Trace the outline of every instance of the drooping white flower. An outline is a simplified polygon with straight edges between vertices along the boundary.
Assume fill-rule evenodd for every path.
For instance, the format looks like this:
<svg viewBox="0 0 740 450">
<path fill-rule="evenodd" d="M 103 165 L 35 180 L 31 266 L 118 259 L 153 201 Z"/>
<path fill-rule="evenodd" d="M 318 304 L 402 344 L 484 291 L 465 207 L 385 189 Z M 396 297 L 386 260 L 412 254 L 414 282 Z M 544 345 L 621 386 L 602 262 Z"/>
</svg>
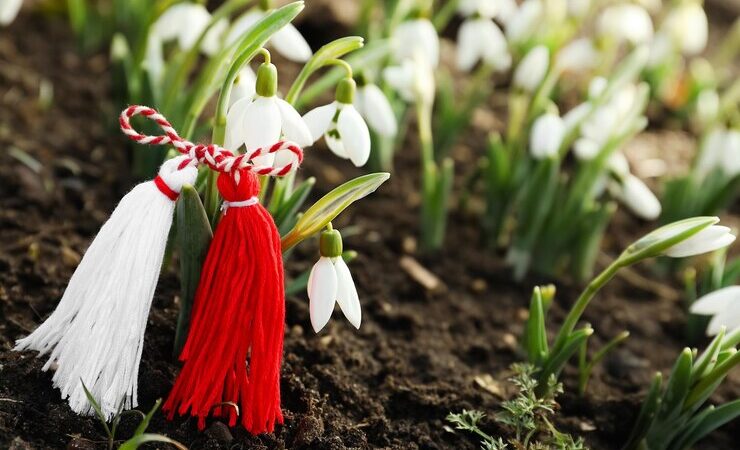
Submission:
<svg viewBox="0 0 740 450">
<path fill-rule="evenodd" d="M 189 50 L 195 43 L 200 35 L 206 28 L 211 19 L 211 15 L 203 5 L 194 3 L 178 3 L 165 10 L 153 24 L 150 33 L 155 35 L 162 44 L 174 40 L 176 40 L 181 50 Z"/>
<path fill-rule="evenodd" d="M 317 263 L 311 269 L 307 286 L 311 324 L 315 332 L 319 332 L 328 322 L 333 312 L 335 304 L 338 303 L 345 316 L 358 330 L 361 323 L 361 308 L 356 288 L 350 272 L 342 257 L 342 246 L 341 233 L 331 228 L 320 234 L 320 257 Z"/>
<path fill-rule="evenodd" d="M 732 130 L 727 130 L 721 127 L 715 127 L 707 134 L 702 143 L 701 149 L 696 162 L 696 171 L 701 177 L 705 176 L 714 170 L 719 169 L 727 176 L 731 178 L 740 174 L 740 130 L 736 129 Z"/>
<path fill-rule="evenodd" d="M 354 81 L 350 78 L 341 81 L 337 89 L 337 100 L 329 104 L 315 108 L 302 117 L 310 131 L 313 143 L 324 136 L 326 142 L 331 151 L 341 158 L 350 159 L 355 166 L 360 167 L 366 163 L 370 154 L 371 144 L 369 131 L 367 125 L 353 105 L 354 87 Z M 352 87 L 352 95 L 346 95 L 346 91 L 342 94 L 342 82 Z"/>
<path fill-rule="evenodd" d="M 731 232 L 730 228 L 718 225 L 711 225 L 701 230 L 687 239 L 671 247 L 664 251 L 665 255 L 671 257 L 685 257 L 697 255 L 714 251 L 727 246 L 734 242 L 735 237 Z"/>
<path fill-rule="evenodd" d="M 590 38 L 579 38 L 569 43 L 559 51 L 556 57 L 555 67 L 561 72 L 581 72 L 594 68 L 598 62 L 599 58 L 599 53 Z"/>
<path fill-rule="evenodd" d="M 229 23 L 227 19 L 222 18 L 211 27 L 205 35 L 201 44 L 201 49 L 202 53 L 209 56 L 213 56 L 223 48 L 225 43 L 226 33 L 229 28 Z"/>
<path fill-rule="evenodd" d="M 694 302 L 690 308 L 691 313 L 695 314 L 712 316 L 706 330 L 707 336 L 713 336 L 718 334 L 723 326 L 730 332 L 740 328 L 740 286 L 729 286 L 717 290 L 701 297 Z"/>
<path fill-rule="evenodd" d="M 397 62 L 402 62 L 409 59 L 414 59 L 418 62 L 425 62 L 432 67 L 437 67 L 439 62 L 440 44 L 436 29 L 429 19 L 422 18 L 419 18 L 405 21 L 398 25 L 392 34 L 391 38 L 394 55 Z"/>
<path fill-rule="evenodd" d="M 355 97 L 354 106 L 360 114 L 367 122 L 370 128 L 380 135 L 386 137 L 392 137 L 396 135 L 397 131 L 397 120 L 392 108 L 387 98 L 380 88 L 374 84 L 368 83 L 358 88 Z"/>
<path fill-rule="evenodd" d="M 158 36 L 154 33 L 150 33 L 147 39 L 147 44 L 143 66 L 146 70 L 148 75 L 150 84 L 153 88 L 152 90 L 156 96 L 160 91 L 159 87 L 164 73 L 165 65 L 162 47 L 162 43 Z"/>
<path fill-rule="evenodd" d="M 638 178 L 631 174 L 627 174 L 622 179 L 615 193 L 616 197 L 636 215 L 641 218 L 647 220 L 653 220 L 659 218 L 661 211 L 661 205 L 658 199 L 648 187 Z"/>
<path fill-rule="evenodd" d="M 647 66 L 652 68 L 659 66 L 668 60 L 675 53 L 674 46 L 670 36 L 664 31 L 660 30 L 655 35 L 649 45 L 649 56 Z"/>
<path fill-rule="evenodd" d="M 434 101 L 436 87 L 435 82 L 434 74 L 431 66 L 425 62 L 421 56 L 411 59 L 407 59 L 402 62 L 400 66 L 395 66 L 387 67 L 383 72 L 383 76 L 385 80 L 393 89 L 397 91 L 404 100 L 413 103 L 420 102 L 426 105 L 431 105 Z"/>
<path fill-rule="evenodd" d="M 708 34 L 708 20 L 703 8 L 700 4 L 692 2 L 684 2 L 678 6 L 669 10 L 662 27 L 672 39 L 679 51 L 686 55 L 695 55 L 703 51 L 707 44 Z"/>
<path fill-rule="evenodd" d="M 530 93 L 535 91 L 539 86 L 543 80 L 547 72 L 549 65 L 549 51 L 546 46 L 540 45 L 529 51 L 515 69 L 513 80 L 514 85 Z"/>
<path fill-rule="evenodd" d="M 237 101 L 230 107 L 227 115 L 225 147 L 232 150 L 238 149 L 241 145 L 245 146 L 247 151 L 269 146 L 280 140 L 282 136 L 300 146 L 310 145 L 313 141 L 311 133 L 306 124 L 293 106 L 276 96 L 277 86 L 277 71 L 274 65 L 266 63 L 261 65 L 258 72 L 256 95 L 252 98 L 243 98 Z M 255 163 L 262 165 L 272 165 L 275 159 L 275 154 L 268 154 L 255 158 Z"/>
<path fill-rule="evenodd" d="M 269 43 L 279 53 L 289 60 L 296 62 L 306 62 L 313 55 L 309 45 L 294 25 L 288 23 L 270 38 Z M 227 36 L 226 41 L 230 44 L 235 42 L 246 33 L 250 31 L 254 25 L 266 15 L 267 11 L 259 10 L 253 10 L 243 15 L 234 22 Z"/>
<path fill-rule="evenodd" d="M 0 3 L 0 25 L 4 26 L 9 24 L 14 21 L 23 3 L 23 0 L 2 0 Z"/>
<path fill-rule="evenodd" d="M 317 334 L 327 324 L 337 302 L 347 319 L 355 328 L 359 329 L 361 322 L 361 308 L 356 288 L 349 269 L 340 255 L 334 258 L 321 257 L 311 270 L 308 283 L 308 294 L 310 302 L 310 318 L 313 329 Z"/>
<path fill-rule="evenodd" d="M 547 113 L 537 118 L 532 127 L 530 138 L 529 150 L 533 158 L 538 159 L 550 158 L 557 155 L 565 133 L 565 125 L 560 116 L 554 113 Z"/>
<path fill-rule="evenodd" d="M 608 36 L 618 42 L 626 41 L 634 45 L 647 43 L 653 38 L 653 26 L 651 18 L 645 9 L 635 4 L 622 3 L 616 5 L 610 6 L 604 9 L 599 17 L 597 25 L 598 30 L 601 35 Z"/>
<path fill-rule="evenodd" d="M 478 61 L 482 61 L 497 70 L 508 70 L 512 59 L 509 53 L 507 43 L 503 33 L 491 19 L 483 17 L 465 19 L 459 30 L 457 42 L 457 68 L 463 71 L 470 71 Z"/>
<path fill-rule="evenodd" d="M 544 13 L 544 8 L 541 0 L 525 0 L 506 23 L 506 36 L 509 41 L 513 43 L 517 43 L 525 41 L 531 37 L 536 31 L 538 26 L 542 21 Z"/>
</svg>

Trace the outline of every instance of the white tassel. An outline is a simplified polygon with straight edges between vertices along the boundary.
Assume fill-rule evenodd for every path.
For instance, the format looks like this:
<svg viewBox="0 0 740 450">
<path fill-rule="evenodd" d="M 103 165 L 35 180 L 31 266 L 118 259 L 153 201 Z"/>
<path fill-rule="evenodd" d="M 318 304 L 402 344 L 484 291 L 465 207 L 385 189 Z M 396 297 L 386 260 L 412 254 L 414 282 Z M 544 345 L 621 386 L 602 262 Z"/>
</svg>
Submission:
<svg viewBox="0 0 740 450">
<path fill-rule="evenodd" d="M 89 415 L 94 413 L 82 387 L 82 381 L 98 402 L 108 421 L 122 409 L 137 407 L 137 379 L 147 319 L 163 259 L 167 238 L 172 222 L 176 196 L 184 184 L 193 184 L 198 171 L 192 164 L 178 171 L 177 166 L 189 157 L 181 156 L 165 162 L 159 170 L 159 186 L 154 180 L 139 184 L 122 199 L 92 243 L 75 271 L 59 304 L 49 318 L 30 335 L 17 341 L 15 351 L 36 350 L 39 356 L 51 353 L 42 370 L 56 366 L 53 382 L 76 413 Z"/>
</svg>

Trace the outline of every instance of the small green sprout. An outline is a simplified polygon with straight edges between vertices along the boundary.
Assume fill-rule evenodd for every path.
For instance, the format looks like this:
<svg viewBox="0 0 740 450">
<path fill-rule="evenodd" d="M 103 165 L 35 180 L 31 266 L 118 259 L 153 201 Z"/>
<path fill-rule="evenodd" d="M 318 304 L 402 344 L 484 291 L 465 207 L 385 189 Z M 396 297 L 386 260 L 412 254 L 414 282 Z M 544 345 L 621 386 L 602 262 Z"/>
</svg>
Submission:
<svg viewBox="0 0 740 450">
<path fill-rule="evenodd" d="M 525 450 L 550 449 L 575 450 L 586 450 L 582 438 L 575 439 L 569 435 L 558 431 L 553 425 L 550 417 L 556 413 L 557 405 L 555 398 L 563 389 L 553 376 L 548 382 L 547 395 L 542 397 L 536 395 L 537 381 L 533 376 L 536 368 L 529 364 L 514 364 L 511 368 L 514 374 L 510 380 L 517 388 L 517 396 L 502 403 L 503 410 L 495 415 L 495 421 L 501 425 L 513 435 L 507 439 L 491 436 L 480 429 L 479 423 L 485 416 L 484 412 L 473 410 L 464 410 L 460 413 L 450 413 L 445 420 L 455 425 L 455 429 L 468 431 L 477 434 L 481 439 L 481 447 L 485 450 L 502 450 L 511 448 Z"/>
<path fill-rule="evenodd" d="M 149 442 L 160 442 L 170 444 L 181 450 L 188 450 L 184 445 L 168 437 L 159 434 L 145 433 L 153 416 L 158 409 L 161 403 L 161 399 L 157 400 L 151 410 L 146 414 L 138 410 L 129 410 L 123 411 L 121 407 L 118 412 L 112 419 L 109 425 L 100 405 L 90 392 L 82 381 L 81 382 L 85 393 L 96 415 L 100 421 L 108 438 L 107 445 L 108 450 L 112 450 L 117 441 L 115 437 L 117 429 L 123 416 L 128 414 L 141 415 L 141 421 L 137 427 L 132 437 L 121 444 L 118 448 L 120 450 L 136 450 L 143 444 Z"/>
</svg>

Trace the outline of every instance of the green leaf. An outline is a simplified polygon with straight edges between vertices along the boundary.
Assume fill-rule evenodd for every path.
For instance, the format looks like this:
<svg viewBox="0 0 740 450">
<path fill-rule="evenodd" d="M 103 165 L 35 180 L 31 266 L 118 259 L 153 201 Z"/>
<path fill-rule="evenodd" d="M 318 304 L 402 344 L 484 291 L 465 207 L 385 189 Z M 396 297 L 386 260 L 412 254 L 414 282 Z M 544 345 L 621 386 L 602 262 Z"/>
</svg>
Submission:
<svg viewBox="0 0 740 450">
<path fill-rule="evenodd" d="M 273 218 L 279 231 L 282 233 L 286 232 L 288 228 L 293 226 L 297 220 L 296 216 L 299 210 L 303 205 L 314 187 L 316 180 L 314 177 L 310 177 L 299 185 L 286 200 L 282 200 L 279 206 L 273 215 Z M 277 188 L 279 184 L 274 185 Z"/>
<path fill-rule="evenodd" d="M 151 419 L 160 406 L 163 399 L 157 399 L 157 400 L 152 408 L 144 417 L 140 423 L 135 430 L 134 435 L 135 436 L 143 435 L 148 427 L 150 423 Z"/>
<path fill-rule="evenodd" d="M 696 361 L 693 367 L 691 375 L 691 381 L 693 385 L 695 383 L 706 374 L 713 369 L 717 361 L 717 358 L 721 349 L 721 345 L 726 331 L 723 328 L 718 335 L 713 340 L 708 347 Z"/>
<path fill-rule="evenodd" d="M 177 241 L 180 251 L 181 301 L 176 330 L 174 348 L 175 357 L 179 354 L 185 342 L 188 332 L 192 307 L 199 282 L 202 268 L 213 234 L 204 208 L 196 189 L 190 185 L 184 185 L 178 198 L 176 215 L 177 225 Z"/>
<path fill-rule="evenodd" d="M 187 450 L 187 447 L 177 441 L 162 435 L 156 434 L 142 434 L 133 437 L 122 444 L 119 448 L 119 450 L 136 450 L 142 445 L 149 442 L 157 442 L 168 443 L 181 450 Z"/>
<path fill-rule="evenodd" d="M 529 315 L 526 326 L 526 331 L 525 340 L 528 357 L 529 362 L 536 366 L 540 365 L 543 358 L 547 357 L 548 347 L 545 324 L 545 313 L 541 290 L 539 286 L 534 288 L 530 304 Z"/>
<path fill-rule="evenodd" d="M 713 370 L 706 375 L 693 387 L 684 404 L 684 409 L 689 409 L 702 403 L 709 397 L 716 387 L 729 372 L 733 368 L 740 363 L 740 353 L 732 349 L 721 352 L 716 365 Z"/>
<path fill-rule="evenodd" d="M 351 204 L 373 192 L 391 176 L 387 173 L 381 172 L 362 176 L 349 181 L 334 189 L 319 200 L 304 213 L 290 232 L 282 238 L 282 246 L 283 252 L 319 231 Z"/>
<path fill-rule="evenodd" d="M 683 405 L 690 388 L 691 376 L 693 361 L 693 356 L 691 350 L 687 348 L 684 349 L 675 363 L 671 372 L 669 380 L 661 400 L 661 406 L 656 420 L 665 421 L 676 417 L 681 413 Z"/>
<path fill-rule="evenodd" d="M 682 450 L 690 448 L 697 442 L 708 434 L 716 429 L 740 416 L 740 398 L 715 408 L 711 407 L 707 408 L 701 414 L 697 415 L 695 423 L 690 423 L 690 427 L 688 427 L 688 432 L 681 436 L 681 438 L 673 442 L 671 448 Z"/>
<path fill-rule="evenodd" d="M 651 384 L 648 394 L 641 408 L 635 423 L 626 444 L 623 446 L 623 450 L 636 450 L 646 435 L 652 423 L 659 405 L 660 397 L 660 392 L 662 381 L 662 374 L 656 373 Z"/>
</svg>

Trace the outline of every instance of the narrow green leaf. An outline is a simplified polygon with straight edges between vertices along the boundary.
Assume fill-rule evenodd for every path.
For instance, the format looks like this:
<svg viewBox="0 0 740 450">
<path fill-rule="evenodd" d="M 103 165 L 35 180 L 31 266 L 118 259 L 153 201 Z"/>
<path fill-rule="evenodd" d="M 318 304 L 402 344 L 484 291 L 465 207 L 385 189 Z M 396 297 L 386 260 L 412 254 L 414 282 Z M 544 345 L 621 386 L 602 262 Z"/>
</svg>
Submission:
<svg viewBox="0 0 740 450">
<path fill-rule="evenodd" d="M 713 369 L 717 361 L 717 358 L 721 349 L 721 345 L 725 335 L 725 331 L 723 328 L 718 335 L 713 340 L 708 347 L 696 361 L 693 367 L 691 375 L 691 383 L 694 384 L 706 374 Z"/>
<path fill-rule="evenodd" d="M 298 211 L 303 205 L 310 194 L 315 184 L 316 180 L 314 177 L 310 177 L 299 185 L 287 199 L 283 200 L 273 215 L 273 218 L 279 231 L 282 233 L 286 232 L 288 228 L 294 225 Z"/>
<path fill-rule="evenodd" d="M 107 435 L 112 441 L 113 435 L 107 423 L 107 418 L 103 413 L 101 408 L 99 404 L 92 394 L 88 389 L 82 379 L 79 380 L 82 384 L 83 390 L 96 415 L 102 424 Z"/>
<path fill-rule="evenodd" d="M 690 433 L 688 433 L 679 440 L 672 444 L 672 448 L 681 450 L 690 448 L 701 439 L 716 429 L 740 416 L 740 398 L 715 408 L 711 407 L 706 409 L 704 414 L 699 415 L 700 420 L 691 427 Z"/>
<path fill-rule="evenodd" d="M 157 400 L 151 410 L 145 415 L 140 423 L 137 427 L 134 433 L 134 437 L 135 436 L 143 435 L 148 427 L 150 423 L 151 419 L 160 406 L 163 399 L 157 399 Z"/>
<path fill-rule="evenodd" d="M 526 326 L 526 331 L 525 340 L 528 357 L 529 362 L 538 367 L 541 363 L 542 359 L 546 357 L 548 351 L 545 324 L 544 309 L 540 286 L 534 288 L 530 304 L 529 315 Z"/>
<path fill-rule="evenodd" d="M 349 181 L 334 189 L 319 200 L 304 213 L 290 232 L 282 238 L 282 249 L 285 251 L 305 239 L 318 232 L 339 214 L 351 204 L 373 192 L 391 176 L 387 173 L 381 172 L 362 176 Z"/>
<path fill-rule="evenodd" d="M 133 437 L 122 444 L 119 448 L 119 450 L 135 450 L 145 443 L 154 442 L 158 442 L 170 444 L 175 447 L 181 450 L 187 450 L 187 447 L 177 441 L 162 435 L 156 434 L 142 434 Z"/>
<path fill-rule="evenodd" d="M 202 268 L 213 234 L 203 205 L 195 188 L 190 185 L 185 185 L 182 189 L 177 204 L 176 218 L 177 222 L 177 241 L 180 252 L 181 302 L 175 337 L 174 348 L 175 356 L 179 355 L 185 342 L 189 328 L 191 311 L 199 281 Z"/>
<path fill-rule="evenodd" d="M 659 405 L 660 399 L 660 393 L 662 382 L 662 376 L 659 372 L 654 377 L 645 400 L 641 408 L 635 423 L 626 444 L 623 446 L 623 450 L 637 450 L 639 445 L 645 437 L 652 423 Z"/>
<path fill-rule="evenodd" d="M 731 350 L 722 352 L 714 369 L 703 377 L 692 389 L 685 401 L 684 405 L 684 409 L 688 409 L 705 401 L 716 387 L 729 372 L 733 368 L 740 363 L 740 353 L 731 348 Z M 726 352 L 724 359 L 722 353 Z"/>
<path fill-rule="evenodd" d="M 657 419 L 663 421 L 677 417 L 680 413 L 686 397 L 689 391 L 690 386 L 693 361 L 692 353 L 690 349 L 686 348 L 682 352 L 675 363 L 672 370 L 664 393 L 661 400 L 661 405 Z"/>
</svg>

